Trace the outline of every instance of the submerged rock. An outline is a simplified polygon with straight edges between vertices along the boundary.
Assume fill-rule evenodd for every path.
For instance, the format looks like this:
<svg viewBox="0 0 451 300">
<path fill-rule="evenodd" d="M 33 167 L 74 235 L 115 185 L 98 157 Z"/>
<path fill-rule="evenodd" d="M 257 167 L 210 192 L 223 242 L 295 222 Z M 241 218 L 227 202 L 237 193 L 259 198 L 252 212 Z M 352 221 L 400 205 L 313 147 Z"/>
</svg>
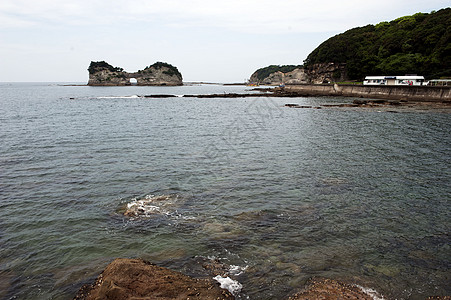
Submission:
<svg viewBox="0 0 451 300">
<path fill-rule="evenodd" d="M 127 259 L 119 258 L 110 263 L 103 272 L 99 275 L 94 284 L 82 287 L 74 299 L 83 299 L 87 300 L 96 299 L 201 299 L 234 299 L 234 296 L 228 291 L 220 288 L 218 284 L 211 279 L 199 279 L 190 277 L 178 272 L 157 266 L 141 259 Z"/>
<path fill-rule="evenodd" d="M 147 217 L 154 214 L 169 214 L 174 211 L 177 205 L 178 195 L 162 195 L 160 196 L 148 195 L 141 199 L 135 199 L 131 202 L 126 205 L 124 215 L 130 217 Z"/>
<path fill-rule="evenodd" d="M 360 287 L 339 282 L 335 280 L 327 279 L 322 279 L 318 280 L 312 280 L 310 284 L 303 290 L 295 295 L 288 299 L 295 300 L 320 299 L 326 300 L 345 299 L 355 300 L 360 299 L 366 300 L 383 299 L 382 297 L 378 297 L 374 295 L 367 293 Z"/>
</svg>

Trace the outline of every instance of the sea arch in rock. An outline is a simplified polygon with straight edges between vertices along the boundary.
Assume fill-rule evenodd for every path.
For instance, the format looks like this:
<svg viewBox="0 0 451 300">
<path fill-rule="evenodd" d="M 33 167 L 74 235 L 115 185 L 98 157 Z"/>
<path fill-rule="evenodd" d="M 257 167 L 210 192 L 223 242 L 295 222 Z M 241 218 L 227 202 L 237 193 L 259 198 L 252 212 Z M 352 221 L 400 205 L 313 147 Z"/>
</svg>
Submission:
<svg viewBox="0 0 451 300">
<path fill-rule="evenodd" d="M 89 78 L 88 85 L 93 86 L 125 86 L 132 85 L 131 80 L 132 78 L 136 79 L 136 85 L 149 86 L 175 86 L 183 84 L 181 72 L 179 72 L 177 68 L 167 63 L 159 62 L 156 63 L 136 72 L 127 72 L 119 67 L 114 67 L 104 61 L 97 62 L 91 62 L 91 63 L 88 69 L 89 73 Z"/>
</svg>

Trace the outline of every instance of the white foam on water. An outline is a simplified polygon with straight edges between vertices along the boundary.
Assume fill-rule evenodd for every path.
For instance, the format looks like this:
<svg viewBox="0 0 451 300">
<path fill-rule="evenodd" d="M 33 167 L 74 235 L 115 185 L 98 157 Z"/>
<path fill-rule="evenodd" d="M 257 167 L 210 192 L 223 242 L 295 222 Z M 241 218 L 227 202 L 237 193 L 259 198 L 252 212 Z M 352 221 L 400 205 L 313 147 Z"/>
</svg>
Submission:
<svg viewBox="0 0 451 300">
<path fill-rule="evenodd" d="M 148 216 L 157 213 L 164 214 L 168 215 L 170 213 L 164 209 L 164 206 L 171 205 L 173 201 L 168 201 L 171 197 L 166 195 L 161 196 L 147 195 L 142 199 L 133 198 L 131 202 L 127 204 L 127 210 L 133 212 L 137 216 L 141 215 L 142 216 Z"/>
<path fill-rule="evenodd" d="M 218 275 L 215 277 L 212 278 L 214 279 L 220 283 L 220 287 L 224 289 L 226 289 L 235 296 L 241 291 L 242 287 L 242 286 L 239 282 L 234 280 L 229 277 L 223 277 L 220 275 Z"/>
<path fill-rule="evenodd" d="M 127 99 L 140 98 L 140 96 L 136 95 L 133 95 L 129 96 L 101 96 L 95 98 L 97 99 Z"/>
<path fill-rule="evenodd" d="M 238 276 L 242 274 L 247 270 L 248 266 L 243 267 L 241 266 L 234 265 L 230 265 L 229 270 L 229 272 L 231 275 Z"/>
<path fill-rule="evenodd" d="M 385 300 L 383 296 L 379 294 L 376 290 L 370 288 L 366 288 L 362 286 L 358 285 L 354 285 L 357 287 L 363 292 L 371 297 L 372 297 L 373 300 Z"/>
<path fill-rule="evenodd" d="M 127 209 L 129 210 L 133 209 L 135 211 L 143 214 L 146 215 L 153 213 L 160 212 L 160 207 L 157 206 L 147 200 L 136 200 L 132 202 L 127 204 Z"/>
</svg>

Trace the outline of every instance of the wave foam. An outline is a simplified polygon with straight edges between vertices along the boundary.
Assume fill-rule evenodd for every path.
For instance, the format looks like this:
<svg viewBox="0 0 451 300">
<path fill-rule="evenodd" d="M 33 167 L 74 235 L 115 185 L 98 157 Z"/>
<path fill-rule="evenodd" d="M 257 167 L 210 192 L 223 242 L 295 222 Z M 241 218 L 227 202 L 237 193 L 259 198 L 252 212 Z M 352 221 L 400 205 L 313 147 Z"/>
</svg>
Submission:
<svg viewBox="0 0 451 300">
<path fill-rule="evenodd" d="M 354 285 L 357 287 L 363 292 L 371 297 L 372 297 L 373 300 L 385 300 L 383 296 L 379 294 L 376 290 L 370 288 L 366 288 L 362 286 L 358 285 Z"/>
<path fill-rule="evenodd" d="M 237 281 L 232 279 L 229 277 L 223 277 L 220 275 L 218 275 L 215 277 L 212 278 L 214 279 L 220 283 L 220 287 L 224 289 L 226 289 L 235 296 L 240 292 L 242 288 L 242 284 L 241 284 Z"/>
<path fill-rule="evenodd" d="M 243 267 L 241 266 L 234 265 L 230 265 L 229 270 L 229 272 L 231 275 L 238 276 L 242 274 L 247 270 L 248 266 Z"/>
<path fill-rule="evenodd" d="M 126 205 L 126 211 L 124 215 L 132 217 L 142 216 L 147 217 L 153 214 L 164 214 L 168 215 L 172 212 L 168 209 L 174 206 L 174 201 L 176 197 L 169 195 L 156 196 L 152 195 L 147 195 L 142 199 L 138 199 L 134 198 L 131 202 Z"/>
</svg>

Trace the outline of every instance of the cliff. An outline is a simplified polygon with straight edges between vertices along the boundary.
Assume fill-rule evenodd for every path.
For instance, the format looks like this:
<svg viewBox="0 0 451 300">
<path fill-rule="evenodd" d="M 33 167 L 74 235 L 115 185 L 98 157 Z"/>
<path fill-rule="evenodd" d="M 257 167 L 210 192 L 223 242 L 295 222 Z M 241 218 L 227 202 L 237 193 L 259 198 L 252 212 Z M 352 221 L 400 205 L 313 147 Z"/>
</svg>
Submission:
<svg viewBox="0 0 451 300">
<path fill-rule="evenodd" d="M 112 66 L 104 61 L 94 62 L 92 61 L 88 69 L 89 73 L 89 78 L 88 85 L 93 86 L 124 86 L 131 85 L 130 79 L 134 77 L 137 81 L 137 85 L 146 86 L 174 86 L 183 85 L 182 76 L 176 67 L 166 63 L 158 62 L 134 73 L 126 72 L 121 68 Z"/>
<path fill-rule="evenodd" d="M 318 63 L 305 68 L 304 71 L 309 83 L 318 84 L 336 82 L 343 81 L 347 80 L 347 73 L 346 64 L 334 63 Z"/>
<path fill-rule="evenodd" d="M 278 66 L 272 65 L 267 67 L 259 69 L 252 74 L 249 81 L 255 84 L 273 85 L 288 84 L 296 84 L 309 83 L 308 78 L 302 66 Z"/>
<path fill-rule="evenodd" d="M 319 63 L 306 68 L 302 66 L 292 66 L 293 68 L 287 68 L 290 66 L 269 66 L 255 71 L 251 76 L 249 81 L 254 84 L 275 85 L 285 84 L 287 85 L 312 83 L 315 84 L 319 84 L 339 81 L 343 81 L 347 79 L 346 66 L 345 64 L 328 63 Z"/>
</svg>

